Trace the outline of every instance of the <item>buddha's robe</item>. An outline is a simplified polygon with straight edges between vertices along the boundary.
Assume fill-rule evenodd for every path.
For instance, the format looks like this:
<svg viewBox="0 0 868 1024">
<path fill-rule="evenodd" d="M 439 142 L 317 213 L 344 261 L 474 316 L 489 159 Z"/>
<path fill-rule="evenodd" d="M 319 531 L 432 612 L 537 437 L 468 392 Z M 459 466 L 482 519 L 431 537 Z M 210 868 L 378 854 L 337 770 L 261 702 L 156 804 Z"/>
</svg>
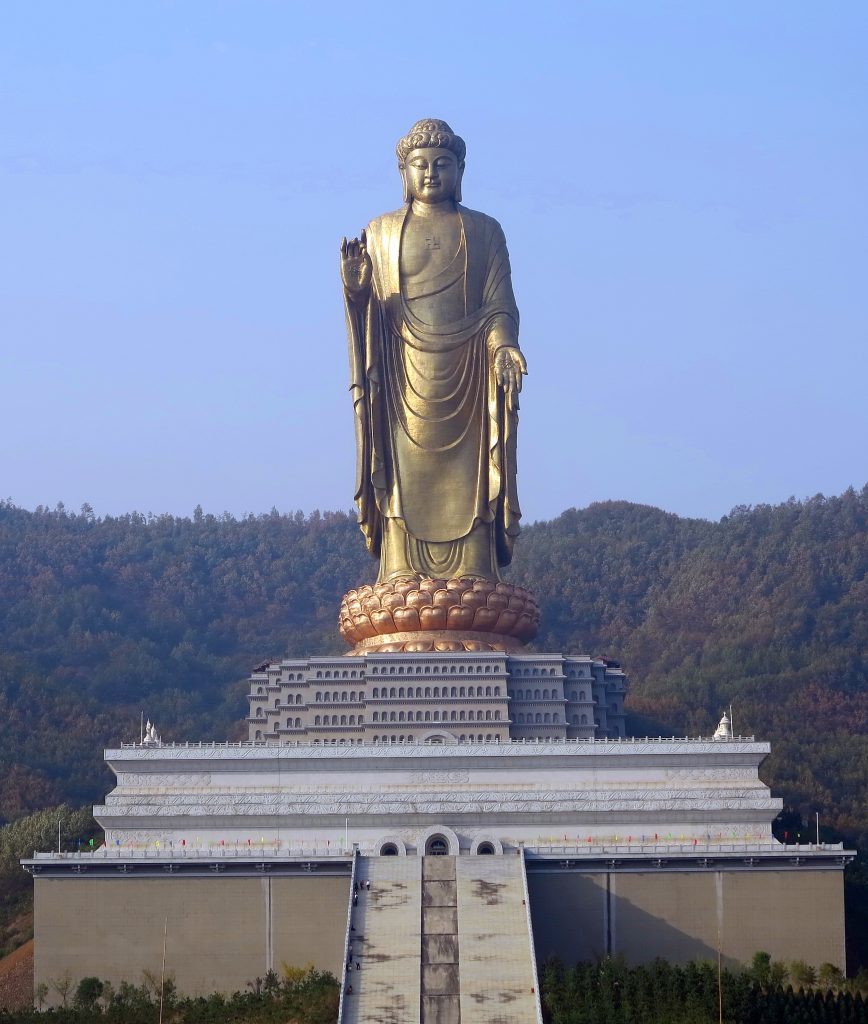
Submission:
<svg viewBox="0 0 868 1024">
<path fill-rule="evenodd" d="M 508 409 L 502 389 L 497 386 L 489 334 L 497 318 L 513 320 L 512 337 L 518 337 L 518 314 L 512 290 L 508 252 L 502 230 L 493 218 L 458 206 L 462 241 L 450 264 L 428 280 L 401 281 L 401 238 L 409 206 L 373 220 L 367 229 L 367 244 L 373 267 L 371 294 L 365 306 L 347 299 L 347 321 L 357 448 L 356 500 L 360 525 L 372 555 L 381 559 L 379 580 L 387 581 L 405 577 L 474 575 L 497 580 L 499 567 L 510 562 L 520 516 L 516 490 L 516 442 L 517 408 Z"/>
</svg>

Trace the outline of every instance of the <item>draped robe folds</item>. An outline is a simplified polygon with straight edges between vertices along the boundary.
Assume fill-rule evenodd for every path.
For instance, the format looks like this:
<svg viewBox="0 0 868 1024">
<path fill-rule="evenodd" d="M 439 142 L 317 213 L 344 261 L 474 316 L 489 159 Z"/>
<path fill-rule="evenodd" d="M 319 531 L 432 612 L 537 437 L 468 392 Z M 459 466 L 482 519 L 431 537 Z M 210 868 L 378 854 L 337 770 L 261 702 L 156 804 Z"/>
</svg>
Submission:
<svg viewBox="0 0 868 1024">
<path fill-rule="evenodd" d="M 518 314 L 512 290 L 508 252 L 502 230 L 493 218 L 459 206 L 463 245 L 452 264 L 425 288 L 415 279 L 410 286 L 401 280 L 400 257 L 402 234 L 409 207 L 375 219 L 367 228 L 367 245 L 373 268 L 371 293 L 365 304 L 345 297 L 357 454 L 356 499 L 359 523 L 371 555 L 381 558 L 380 581 L 404 577 L 474 575 L 497 580 L 498 567 L 510 563 L 520 517 L 516 488 L 516 445 L 517 409 L 509 409 L 494 374 L 494 355 L 487 337 L 495 320 L 506 317 L 514 321 L 513 336 L 517 336 Z M 413 296 L 447 288 L 463 288 L 464 317 L 445 323 L 424 323 L 413 313 Z"/>
</svg>

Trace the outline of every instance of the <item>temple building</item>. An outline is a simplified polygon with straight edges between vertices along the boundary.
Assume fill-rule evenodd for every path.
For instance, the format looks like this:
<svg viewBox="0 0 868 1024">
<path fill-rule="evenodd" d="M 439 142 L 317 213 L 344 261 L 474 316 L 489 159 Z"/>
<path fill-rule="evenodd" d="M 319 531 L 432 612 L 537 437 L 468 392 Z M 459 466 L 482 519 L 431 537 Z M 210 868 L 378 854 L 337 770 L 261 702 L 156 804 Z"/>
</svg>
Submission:
<svg viewBox="0 0 868 1024">
<path fill-rule="evenodd" d="M 463 744 L 501 743 L 516 740 L 612 739 L 625 736 L 624 703 L 627 681 L 617 662 L 585 656 L 566 657 L 558 654 L 508 656 L 502 653 L 477 652 L 464 654 L 399 656 L 389 654 L 285 660 L 261 666 L 250 678 L 249 740 L 286 744 L 341 745 L 456 742 Z"/>
</svg>

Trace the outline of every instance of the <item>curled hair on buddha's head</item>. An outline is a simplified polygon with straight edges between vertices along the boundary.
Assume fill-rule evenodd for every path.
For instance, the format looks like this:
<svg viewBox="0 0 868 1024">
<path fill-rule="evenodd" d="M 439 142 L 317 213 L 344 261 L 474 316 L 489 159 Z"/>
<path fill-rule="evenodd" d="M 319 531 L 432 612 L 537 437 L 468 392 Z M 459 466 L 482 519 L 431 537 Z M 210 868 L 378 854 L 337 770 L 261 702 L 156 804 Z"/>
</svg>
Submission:
<svg viewBox="0 0 868 1024">
<path fill-rule="evenodd" d="M 406 158 L 414 149 L 437 148 L 446 149 L 454 154 L 461 169 L 466 155 L 466 146 L 464 140 L 453 131 L 446 121 L 430 118 L 418 121 L 413 125 L 407 134 L 398 141 L 396 148 L 399 166 L 403 178 Z M 456 188 L 456 201 L 461 202 L 461 173 Z M 406 180 L 404 180 L 404 202 L 410 200 Z"/>
<path fill-rule="evenodd" d="M 415 123 L 407 134 L 397 142 L 396 151 L 400 165 L 404 163 L 408 154 L 414 149 L 429 148 L 443 148 L 452 152 L 460 162 L 464 161 L 466 153 L 466 147 L 463 139 L 455 134 L 447 122 L 437 119 L 424 119 Z"/>
</svg>

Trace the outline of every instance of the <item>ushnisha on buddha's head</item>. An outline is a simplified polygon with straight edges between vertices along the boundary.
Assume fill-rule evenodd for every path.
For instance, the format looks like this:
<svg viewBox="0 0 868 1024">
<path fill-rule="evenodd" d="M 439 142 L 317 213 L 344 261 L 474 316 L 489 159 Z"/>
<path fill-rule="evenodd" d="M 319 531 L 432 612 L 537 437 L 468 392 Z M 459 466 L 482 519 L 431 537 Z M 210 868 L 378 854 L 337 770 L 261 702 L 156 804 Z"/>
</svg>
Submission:
<svg viewBox="0 0 868 1024">
<path fill-rule="evenodd" d="M 454 133 L 445 121 L 437 119 L 424 119 L 415 123 L 407 134 L 398 143 L 396 148 L 399 168 L 403 181 L 405 202 L 418 202 L 429 205 L 445 202 L 461 202 L 461 182 L 464 170 L 466 147 L 463 139 Z"/>
</svg>

